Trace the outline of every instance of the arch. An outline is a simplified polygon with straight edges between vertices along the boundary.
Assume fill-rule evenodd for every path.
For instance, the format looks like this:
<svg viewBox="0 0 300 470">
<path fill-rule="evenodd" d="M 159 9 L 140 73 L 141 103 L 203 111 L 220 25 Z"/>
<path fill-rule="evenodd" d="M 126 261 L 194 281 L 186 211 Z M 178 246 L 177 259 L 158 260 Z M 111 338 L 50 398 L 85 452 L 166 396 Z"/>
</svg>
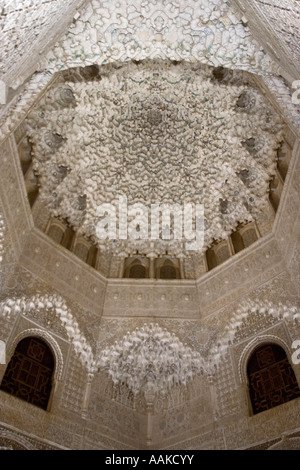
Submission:
<svg viewBox="0 0 300 470">
<path fill-rule="evenodd" d="M 240 230 L 240 232 L 243 242 L 244 248 L 247 248 L 258 240 L 258 237 L 257 232 L 254 225 L 252 223 L 251 225 L 247 225 L 247 226 Z"/>
<path fill-rule="evenodd" d="M 32 328 L 23 331 L 15 337 L 13 341 L 8 345 L 7 354 L 7 361 L 10 360 L 16 348 L 19 343 L 23 339 L 27 337 L 35 337 L 40 338 L 46 342 L 51 350 L 54 356 L 55 361 L 55 365 L 53 377 L 56 382 L 62 379 L 64 361 L 63 360 L 63 356 L 60 348 L 57 342 L 47 331 L 40 329 L 36 328 Z"/>
<path fill-rule="evenodd" d="M 80 330 L 77 321 L 74 319 L 70 310 L 61 296 L 48 294 L 44 295 L 39 294 L 28 297 L 24 297 L 8 299 L 0 303 L 0 316 L 2 314 L 8 318 L 13 314 L 17 315 L 21 312 L 24 316 L 33 309 L 37 309 L 37 310 L 53 308 L 60 319 L 67 333 L 69 340 L 72 341 L 73 346 L 76 353 L 80 358 L 82 365 L 90 370 L 93 370 L 95 362 L 93 352 L 85 337 Z M 43 335 L 48 333 L 43 330 L 39 330 Z"/>
<path fill-rule="evenodd" d="M 218 266 L 219 265 L 228 260 L 231 256 L 229 245 L 227 240 L 224 240 L 215 247 L 215 253 L 217 261 Z"/>
<path fill-rule="evenodd" d="M 47 231 L 47 235 L 55 242 L 59 244 L 61 244 L 63 240 L 65 231 L 65 227 L 57 221 L 51 223 Z"/>
<path fill-rule="evenodd" d="M 231 234 L 231 239 L 235 254 L 247 248 L 254 243 L 259 239 L 259 233 L 255 223 L 249 223 L 245 225 L 242 225 L 236 229 L 236 231 Z"/>
<path fill-rule="evenodd" d="M 27 336 L 19 341 L 8 363 L 3 377 L 1 382 L 0 389 L 9 394 L 45 410 L 49 410 L 50 399 L 54 384 L 53 378 L 55 367 L 55 359 L 51 349 L 46 341 L 37 336 Z"/>
<path fill-rule="evenodd" d="M 81 239 L 78 239 L 75 244 L 75 245 L 73 249 L 73 253 L 79 258 L 83 261 L 86 262 L 88 261 L 90 246 L 87 242 Z"/>
<path fill-rule="evenodd" d="M 280 346 L 272 342 L 268 342 L 260 345 L 253 350 L 247 364 L 248 390 L 253 415 L 270 409 L 287 402 L 300 397 L 300 389 L 294 372 L 285 350 Z"/>
<path fill-rule="evenodd" d="M 129 269 L 129 278 L 146 278 L 146 268 L 140 263 L 134 263 Z"/>
<path fill-rule="evenodd" d="M 170 258 L 166 257 L 168 258 L 157 259 L 156 266 L 156 277 L 159 279 L 169 280 L 176 279 L 180 278 L 179 271 L 178 260 Z"/>
<path fill-rule="evenodd" d="M 70 226 L 66 225 L 64 235 L 61 244 L 62 246 L 71 251 L 71 249 L 73 245 L 73 241 L 75 237 L 75 233 L 74 231 Z"/>
<path fill-rule="evenodd" d="M 9 430 L 5 429 L 0 429 L 0 449 L 5 447 L 8 450 L 36 450 L 36 447 L 31 443 L 24 437 Z"/>
<path fill-rule="evenodd" d="M 219 243 L 215 241 L 214 241 L 211 247 L 207 249 L 206 254 L 206 258 L 208 270 L 209 271 L 220 265 L 224 262 L 228 260 L 231 256 L 230 248 L 228 240 L 224 240 L 220 242 Z"/>
<path fill-rule="evenodd" d="M 125 260 L 124 278 L 140 279 L 147 278 L 149 277 L 149 259 L 145 257 L 130 257 Z"/>
<path fill-rule="evenodd" d="M 160 270 L 160 279 L 176 279 L 177 277 L 176 269 L 173 264 L 165 262 L 161 267 Z"/>
<path fill-rule="evenodd" d="M 236 344 L 235 338 L 236 334 L 243 323 L 248 316 L 253 314 L 258 313 L 272 317 L 278 321 L 291 322 L 294 324 L 299 324 L 300 318 L 300 313 L 297 307 L 290 305 L 283 305 L 282 303 L 274 304 L 268 301 L 264 302 L 258 300 L 254 301 L 247 299 L 238 305 L 236 309 L 230 318 L 227 327 L 227 332 L 219 338 L 219 344 L 215 349 L 213 362 L 218 365 L 221 360 L 225 360 L 226 354 L 231 346 Z M 238 360 L 237 374 L 241 383 L 247 384 L 246 363 L 248 356 L 251 352 L 251 348 L 265 340 L 267 341 L 276 342 L 284 348 L 287 354 L 292 354 L 293 352 L 285 342 L 279 337 L 272 335 L 261 335 L 256 337 L 251 341 L 247 345 L 242 351 Z M 261 331 L 267 328 L 262 326 Z"/>
<path fill-rule="evenodd" d="M 287 343 L 283 340 L 277 336 L 273 335 L 259 335 L 249 342 L 243 350 L 240 356 L 238 367 L 238 372 L 241 383 L 247 384 L 248 380 L 247 371 L 248 362 L 254 350 L 261 345 L 273 343 L 281 347 L 285 352 L 287 356 L 290 356 L 292 352 Z"/>
</svg>

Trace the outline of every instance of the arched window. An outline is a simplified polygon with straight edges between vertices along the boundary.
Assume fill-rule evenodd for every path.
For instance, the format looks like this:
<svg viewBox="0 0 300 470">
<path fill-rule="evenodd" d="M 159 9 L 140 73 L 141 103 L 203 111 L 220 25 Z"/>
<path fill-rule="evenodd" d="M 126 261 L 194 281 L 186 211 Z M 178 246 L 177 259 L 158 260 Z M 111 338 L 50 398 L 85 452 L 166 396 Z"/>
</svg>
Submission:
<svg viewBox="0 0 300 470">
<path fill-rule="evenodd" d="M 149 276 L 149 258 L 140 256 L 142 257 L 128 257 L 125 261 L 123 277 L 126 278 L 141 279 L 148 278 Z"/>
<path fill-rule="evenodd" d="M 246 248 L 248 247 L 258 240 L 257 234 L 255 228 L 251 228 L 251 227 L 242 231 L 242 236 L 245 249 Z"/>
<path fill-rule="evenodd" d="M 216 256 L 217 260 L 217 264 L 219 265 L 226 261 L 231 256 L 227 240 L 223 242 L 221 242 L 215 249 Z"/>
<path fill-rule="evenodd" d="M 131 266 L 129 273 L 129 278 L 145 278 L 146 276 L 146 267 L 141 264 L 133 264 L 135 265 Z"/>
<path fill-rule="evenodd" d="M 64 228 L 61 226 L 55 223 L 54 223 L 50 225 L 48 232 L 48 236 L 54 241 L 59 244 L 61 244 L 64 236 Z"/>
<path fill-rule="evenodd" d="M 52 378 L 54 370 L 54 357 L 48 345 L 42 340 L 36 337 L 27 337 L 19 342 L 11 359 L 8 365 L 0 387 L 0 389 L 30 403 L 46 410 L 47 408 L 52 386 Z"/>
<path fill-rule="evenodd" d="M 228 242 L 227 240 L 223 240 L 223 241 L 219 243 L 215 242 L 213 244 L 206 252 L 206 258 L 207 262 L 208 270 L 212 270 L 213 269 L 224 262 L 228 259 L 229 259 L 231 255 Z"/>
<path fill-rule="evenodd" d="M 82 260 L 82 261 L 87 262 L 89 251 L 89 246 L 86 245 L 88 244 L 78 241 L 80 242 L 77 242 L 73 251 L 76 256 Z"/>
<path fill-rule="evenodd" d="M 180 279 L 180 264 L 179 259 L 171 257 L 167 255 L 162 257 L 156 258 L 154 266 L 155 266 L 155 278 L 157 279 L 170 280 Z"/>
<path fill-rule="evenodd" d="M 177 277 L 176 269 L 173 264 L 174 263 L 168 262 L 166 261 L 162 267 L 160 269 L 160 279 L 176 279 Z"/>
<path fill-rule="evenodd" d="M 287 402 L 300 396 L 300 392 L 294 372 L 289 362 L 285 352 L 281 347 L 275 344 L 268 344 L 259 347 L 254 351 L 248 362 L 247 371 L 249 383 L 249 391 L 252 407 L 253 415 Z"/>
<path fill-rule="evenodd" d="M 239 228 L 238 230 L 231 235 L 231 238 L 233 245 L 235 253 L 237 253 L 244 249 L 249 247 L 251 245 L 258 240 L 258 235 L 254 225 L 252 223 Z"/>
</svg>

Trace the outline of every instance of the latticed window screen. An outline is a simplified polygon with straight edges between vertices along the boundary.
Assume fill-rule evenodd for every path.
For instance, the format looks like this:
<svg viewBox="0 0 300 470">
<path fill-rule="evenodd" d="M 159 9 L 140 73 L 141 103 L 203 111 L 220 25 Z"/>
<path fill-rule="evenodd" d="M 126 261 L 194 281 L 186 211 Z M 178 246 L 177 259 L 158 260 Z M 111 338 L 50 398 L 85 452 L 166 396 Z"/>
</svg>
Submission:
<svg viewBox="0 0 300 470">
<path fill-rule="evenodd" d="M 254 229 L 249 229 L 245 231 L 244 231 L 242 236 L 245 248 L 249 247 L 252 244 L 258 240 L 257 235 L 255 229 L 253 228 Z"/>
<path fill-rule="evenodd" d="M 82 260 L 86 262 L 88 257 L 89 251 L 89 249 L 85 244 L 81 243 L 77 243 L 74 250 L 74 254 Z"/>
<path fill-rule="evenodd" d="M 257 348 L 249 360 L 247 372 L 248 371 L 249 389 L 253 412 L 255 414 L 272 408 L 296 398 L 300 396 L 300 392 L 294 372 L 289 362 L 285 352 L 280 346 L 271 344 Z"/>
<path fill-rule="evenodd" d="M 176 279 L 176 269 L 171 265 L 166 264 L 160 268 L 160 278 L 163 279 Z"/>
<path fill-rule="evenodd" d="M 230 253 L 228 245 L 224 245 L 216 251 L 217 265 L 221 264 L 226 261 L 226 260 L 230 258 Z"/>
<path fill-rule="evenodd" d="M 19 342 L 11 359 L 8 365 L 0 387 L 4 391 L 46 410 L 51 392 L 52 379 L 54 368 L 54 361 L 52 353 L 49 347 L 41 340 L 37 338 L 26 338 Z"/>
<path fill-rule="evenodd" d="M 132 278 L 145 278 L 146 276 L 146 269 L 143 265 L 139 264 L 135 265 L 134 265 L 130 268 L 129 277 Z"/>
<path fill-rule="evenodd" d="M 61 243 L 64 235 L 64 232 L 62 228 L 57 225 L 51 225 L 48 232 L 48 236 L 54 241 L 59 244 Z"/>
</svg>

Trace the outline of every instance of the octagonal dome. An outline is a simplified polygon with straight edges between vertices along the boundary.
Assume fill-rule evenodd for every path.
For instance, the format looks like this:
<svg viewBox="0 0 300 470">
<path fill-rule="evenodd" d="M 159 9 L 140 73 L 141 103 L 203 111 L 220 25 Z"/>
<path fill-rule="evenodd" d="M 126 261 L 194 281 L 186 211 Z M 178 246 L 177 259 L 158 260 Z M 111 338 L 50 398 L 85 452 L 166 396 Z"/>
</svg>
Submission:
<svg viewBox="0 0 300 470">
<path fill-rule="evenodd" d="M 186 204 L 195 211 L 196 205 L 204 205 L 204 250 L 216 240 L 227 238 L 239 224 L 253 221 L 265 211 L 268 204 L 269 184 L 275 173 L 277 152 L 283 137 L 283 122 L 258 88 L 253 77 L 249 73 L 180 62 L 156 60 L 98 67 L 94 66 L 61 72 L 26 120 L 28 137 L 33 147 L 33 167 L 39 181 L 40 197 L 46 202 L 50 215 L 66 220 L 76 232 L 90 239 L 101 248 L 116 253 L 137 251 L 146 254 L 154 251 L 159 254 L 167 252 L 175 256 L 185 256 L 187 238 L 183 229 L 181 239 L 177 234 L 175 221 L 171 220 L 170 237 L 163 237 L 163 225 L 157 239 L 151 239 L 150 225 L 153 205 L 175 205 L 182 215 Z M 139 218 L 128 215 L 128 223 L 142 233 L 122 240 L 118 239 L 118 232 L 108 239 L 100 238 L 96 226 L 103 218 L 98 207 L 108 204 L 115 206 L 117 217 L 121 197 L 126 198 L 127 205 L 143 204 L 147 211 Z"/>
</svg>

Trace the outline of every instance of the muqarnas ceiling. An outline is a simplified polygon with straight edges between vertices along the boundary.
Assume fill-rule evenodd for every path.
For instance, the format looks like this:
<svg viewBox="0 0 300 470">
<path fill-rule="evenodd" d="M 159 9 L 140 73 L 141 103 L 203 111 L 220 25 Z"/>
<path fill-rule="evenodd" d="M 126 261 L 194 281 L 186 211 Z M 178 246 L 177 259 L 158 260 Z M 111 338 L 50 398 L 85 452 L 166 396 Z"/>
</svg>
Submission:
<svg viewBox="0 0 300 470">
<path fill-rule="evenodd" d="M 203 204 L 205 212 L 204 249 L 215 240 L 226 239 L 239 224 L 252 221 L 267 210 L 270 181 L 275 174 L 277 151 L 283 139 L 283 121 L 259 89 L 253 77 L 245 72 L 179 62 L 147 61 L 72 69 L 58 74 L 55 81 L 27 117 L 27 134 L 32 146 L 34 170 L 39 179 L 40 197 L 44 199 L 51 215 L 66 220 L 78 232 L 103 247 L 103 240 L 97 240 L 96 227 L 99 217 L 96 209 L 104 203 L 118 204 L 120 195 L 126 195 L 129 204 L 142 203 L 148 207 L 152 204 Z M 149 240 L 124 241 L 116 243 L 107 241 L 106 248 L 118 252 L 131 252 L 134 248 L 146 254 L 154 249 Z M 185 244 L 181 241 L 157 240 L 155 249 L 158 253 L 168 251 L 176 256 L 185 254 Z"/>
</svg>

